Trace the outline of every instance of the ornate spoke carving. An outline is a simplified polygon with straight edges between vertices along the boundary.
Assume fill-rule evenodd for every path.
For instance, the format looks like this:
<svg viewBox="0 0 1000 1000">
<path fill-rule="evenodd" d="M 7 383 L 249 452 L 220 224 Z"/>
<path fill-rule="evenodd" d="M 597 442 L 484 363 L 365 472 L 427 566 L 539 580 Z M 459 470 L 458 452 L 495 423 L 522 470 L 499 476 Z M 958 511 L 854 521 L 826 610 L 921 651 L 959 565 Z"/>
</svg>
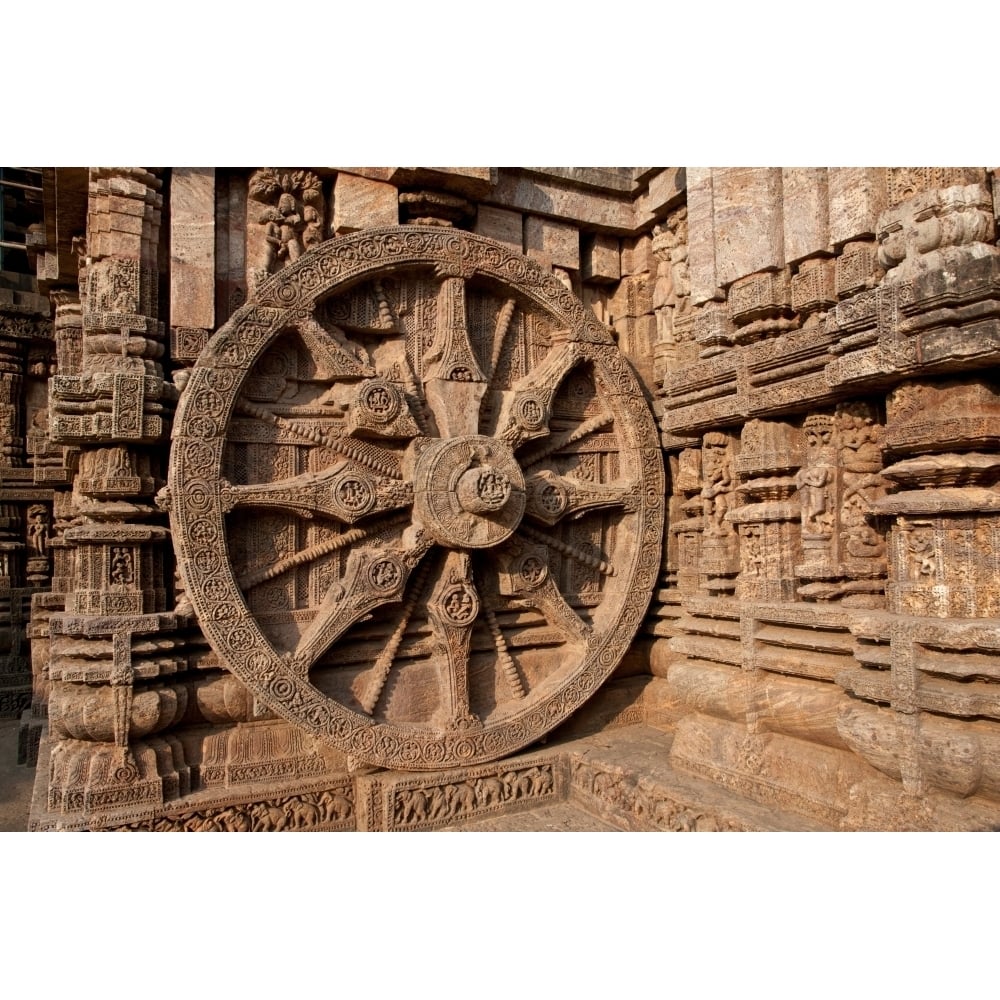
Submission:
<svg viewBox="0 0 1000 1000">
<path fill-rule="evenodd" d="M 505 393 L 497 426 L 498 436 L 515 450 L 526 441 L 548 434 L 553 400 L 563 381 L 572 369 L 584 359 L 580 343 L 564 340 L 556 346 L 533 371 L 518 381 L 510 392 Z"/>
<path fill-rule="evenodd" d="M 241 400 L 236 405 L 237 412 L 271 423 L 276 427 L 313 443 L 321 444 L 372 470 L 394 478 L 400 478 L 398 459 L 390 452 L 372 445 L 342 438 L 332 437 L 316 430 L 282 418 L 263 408 Z"/>
<path fill-rule="evenodd" d="M 373 666 L 364 691 L 359 698 L 363 708 L 369 715 L 373 713 L 383 690 L 395 657 L 414 611 L 421 596 L 429 574 L 430 562 L 425 560 L 421 565 L 412 582 L 410 596 L 405 604 L 399 621 L 389 640 Z"/>
<path fill-rule="evenodd" d="M 525 456 L 521 464 L 523 469 L 528 470 L 538 465 L 551 455 L 597 431 L 613 423 L 614 418 L 612 414 L 605 412 L 591 418 L 573 430 L 554 435 L 537 450 Z"/>
<path fill-rule="evenodd" d="M 357 550 L 351 554 L 343 580 L 331 586 L 316 615 L 288 660 L 297 671 L 306 672 L 346 630 L 374 609 L 384 604 L 399 602 L 402 598 L 408 576 L 432 544 L 428 539 L 418 538 L 409 548 L 374 547 Z"/>
<path fill-rule="evenodd" d="M 614 566 L 605 560 L 600 559 L 575 546 L 566 543 L 554 537 L 549 537 L 525 524 L 521 524 L 519 531 L 526 536 L 540 542 L 573 559 L 583 565 L 597 570 L 608 577 L 615 574 Z"/>
<path fill-rule="evenodd" d="M 569 642 L 586 640 L 592 630 L 569 605 L 554 583 L 548 565 L 548 555 L 543 545 L 527 545 L 517 542 L 498 553 L 500 594 L 525 600 L 544 614 L 550 624 L 560 629 Z"/>
<path fill-rule="evenodd" d="M 447 554 L 443 569 L 429 599 L 427 608 L 433 631 L 436 650 L 442 661 L 447 693 L 443 724 L 449 729 L 464 731 L 481 725 L 469 708 L 469 654 L 472 631 L 480 612 L 481 602 L 473 581 L 469 554 L 452 551 Z"/>
<path fill-rule="evenodd" d="M 412 504 L 413 492 L 411 484 L 390 478 L 377 476 L 356 469 L 345 460 L 322 473 L 310 473 L 273 483 L 248 486 L 234 486 L 222 481 L 223 508 L 227 511 L 237 507 L 262 507 L 287 509 L 307 519 L 319 515 L 350 524 L 366 516 L 385 513 Z"/>
<path fill-rule="evenodd" d="M 527 497 L 526 514 L 550 527 L 564 518 L 574 519 L 589 511 L 616 507 L 634 512 L 637 505 L 637 483 L 621 483 L 597 484 L 575 478 L 562 476 L 550 470 L 545 470 L 531 476 L 526 482 Z"/>
<path fill-rule="evenodd" d="M 486 390 L 486 380 L 477 360 L 469 338 L 466 315 L 465 280 L 461 277 L 445 276 L 438 298 L 438 330 L 431 352 L 425 358 L 425 394 L 441 437 L 450 438 L 478 433 L 480 403 Z"/>
<path fill-rule="evenodd" d="M 239 579 L 240 590 L 247 591 L 296 567 L 318 559 L 333 552 L 361 541 L 373 534 L 379 528 L 378 524 L 363 528 L 356 528 L 332 537 L 324 542 L 311 546 L 260 570 L 247 574 Z M 389 522 L 381 527 L 402 525 L 398 519 Z"/>
</svg>

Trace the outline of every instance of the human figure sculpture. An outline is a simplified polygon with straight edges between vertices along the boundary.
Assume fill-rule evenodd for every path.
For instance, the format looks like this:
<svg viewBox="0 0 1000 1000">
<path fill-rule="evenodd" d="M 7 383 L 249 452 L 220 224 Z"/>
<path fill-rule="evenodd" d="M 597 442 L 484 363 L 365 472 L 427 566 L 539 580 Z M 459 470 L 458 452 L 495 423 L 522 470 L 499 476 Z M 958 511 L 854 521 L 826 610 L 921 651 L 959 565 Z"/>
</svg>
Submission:
<svg viewBox="0 0 1000 1000">
<path fill-rule="evenodd" d="M 45 556 L 48 543 L 48 512 L 46 506 L 39 504 L 30 506 L 27 513 L 27 540 L 29 549 L 34 556 Z"/>
<path fill-rule="evenodd" d="M 796 473 L 795 481 L 798 488 L 801 505 L 801 520 L 804 533 L 815 536 L 828 536 L 832 533 L 833 515 L 831 496 L 835 463 L 835 456 L 832 444 L 834 428 L 833 418 L 825 415 L 812 415 L 806 419 L 804 426 L 807 442 L 809 462 Z"/>
<path fill-rule="evenodd" d="M 703 486 L 700 493 L 703 503 L 703 510 L 706 520 L 705 535 L 722 535 L 727 533 L 725 517 L 730 507 L 733 479 L 728 448 L 728 438 L 725 434 L 713 432 L 705 435 L 703 450 Z"/>
</svg>

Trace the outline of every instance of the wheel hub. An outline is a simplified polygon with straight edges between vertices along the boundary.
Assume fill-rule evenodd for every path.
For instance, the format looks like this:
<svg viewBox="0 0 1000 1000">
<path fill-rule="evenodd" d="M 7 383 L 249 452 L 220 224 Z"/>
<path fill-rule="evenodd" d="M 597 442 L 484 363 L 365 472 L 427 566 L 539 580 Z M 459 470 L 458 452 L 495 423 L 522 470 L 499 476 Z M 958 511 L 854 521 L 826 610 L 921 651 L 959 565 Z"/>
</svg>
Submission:
<svg viewBox="0 0 1000 1000">
<path fill-rule="evenodd" d="M 504 443 L 482 435 L 469 436 L 433 442 L 421 454 L 416 464 L 414 500 L 416 517 L 437 543 L 452 549 L 492 548 L 507 540 L 519 525 L 526 506 L 525 480 L 512 452 Z"/>
</svg>

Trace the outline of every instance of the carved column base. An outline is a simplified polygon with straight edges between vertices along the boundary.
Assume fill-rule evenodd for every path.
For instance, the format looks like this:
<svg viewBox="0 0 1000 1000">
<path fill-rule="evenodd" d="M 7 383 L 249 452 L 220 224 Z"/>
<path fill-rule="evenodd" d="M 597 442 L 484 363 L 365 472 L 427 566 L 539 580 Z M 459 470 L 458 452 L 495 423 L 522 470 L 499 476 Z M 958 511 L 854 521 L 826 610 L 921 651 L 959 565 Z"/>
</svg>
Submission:
<svg viewBox="0 0 1000 1000">
<path fill-rule="evenodd" d="M 190 792 L 190 773 L 181 744 L 173 737 L 134 743 L 128 747 L 71 740 L 59 741 L 49 749 L 47 739 L 40 754 L 48 757 L 48 791 L 43 807 L 37 800 L 33 802 L 29 825 L 31 829 L 54 828 L 61 826 L 99 828 L 161 815 L 166 803 Z"/>
</svg>

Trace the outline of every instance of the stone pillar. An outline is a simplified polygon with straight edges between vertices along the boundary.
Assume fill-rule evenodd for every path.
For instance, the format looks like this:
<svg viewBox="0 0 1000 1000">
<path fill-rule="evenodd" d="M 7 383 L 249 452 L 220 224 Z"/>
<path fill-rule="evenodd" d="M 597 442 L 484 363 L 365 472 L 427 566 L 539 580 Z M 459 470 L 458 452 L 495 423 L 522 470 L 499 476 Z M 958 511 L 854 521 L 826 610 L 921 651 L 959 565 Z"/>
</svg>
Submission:
<svg viewBox="0 0 1000 1000">
<path fill-rule="evenodd" d="M 169 417 L 177 390 L 163 378 L 165 330 L 158 318 L 158 250 L 162 179 L 142 168 L 93 168 L 90 173 L 87 225 L 87 263 L 83 295 L 82 365 L 79 373 L 56 375 L 51 386 L 51 437 L 56 443 L 80 446 L 79 468 L 74 483 L 76 523 L 62 533 L 71 550 L 72 568 L 65 609 L 50 616 L 50 759 L 47 803 L 34 802 L 31 821 L 37 825 L 43 812 L 61 814 L 64 825 L 88 825 L 97 817 L 135 818 L 156 813 L 164 801 L 188 789 L 189 775 L 177 740 L 148 738 L 175 722 L 184 696 L 161 679 L 183 668 L 162 639 L 175 628 L 164 561 L 167 533 L 152 499 L 163 479 Z M 157 653 L 140 655 L 132 645 L 149 649 L 151 642 Z M 71 341 L 67 327 L 64 351 Z"/>
<path fill-rule="evenodd" d="M 965 795 L 981 789 L 996 791 L 1000 773 L 994 762 L 998 741 L 991 687 L 980 679 L 997 669 L 992 664 L 1000 650 L 1000 590 L 1000 526 L 994 484 L 1000 465 L 1000 400 L 994 380 L 984 377 L 907 380 L 888 394 L 886 444 L 897 460 L 883 471 L 897 489 L 872 504 L 889 521 L 887 615 L 857 621 L 853 630 L 860 640 L 854 654 L 865 667 L 838 680 L 860 700 L 840 724 L 846 739 L 861 756 L 899 780 L 910 795 L 921 796 L 934 788 Z"/>
</svg>

